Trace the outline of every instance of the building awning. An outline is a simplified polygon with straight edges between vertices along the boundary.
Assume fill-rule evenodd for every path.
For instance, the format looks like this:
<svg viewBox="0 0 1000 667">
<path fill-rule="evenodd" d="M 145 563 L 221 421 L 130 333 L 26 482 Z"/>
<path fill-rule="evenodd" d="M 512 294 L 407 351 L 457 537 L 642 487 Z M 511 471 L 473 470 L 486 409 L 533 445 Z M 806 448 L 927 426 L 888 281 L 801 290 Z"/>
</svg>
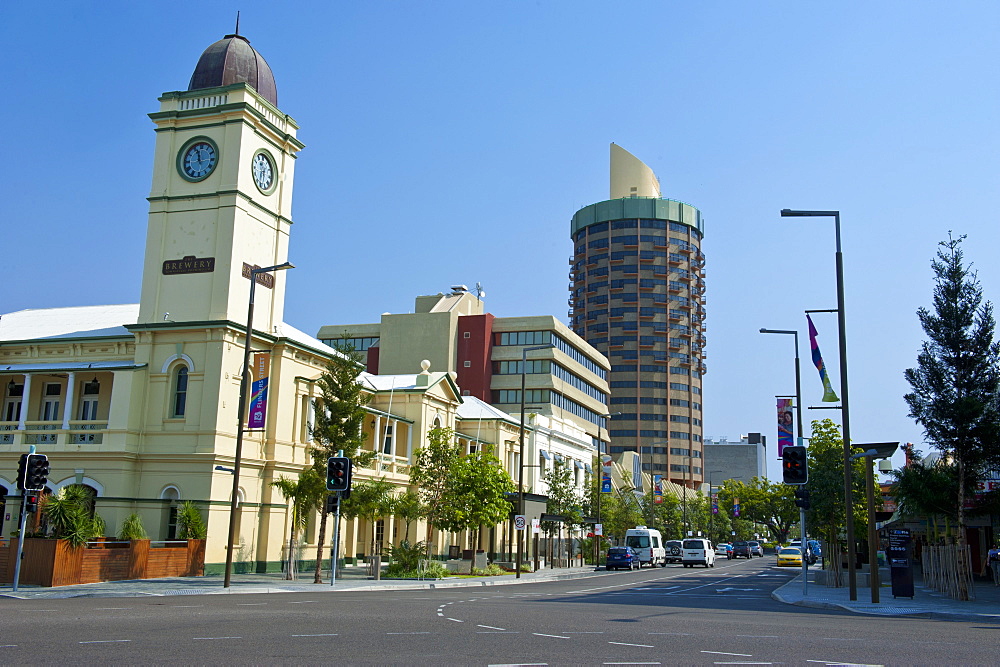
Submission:
<svg viewBox="0 0 1000 667">
<path fill-rule="evenodd" d="M 133 360 L 122 360 L 120 361 L 83 362 L 58 362 L 0 365 L 0 373 L 13 373 L 17 374 L 34 373 L 46 373 L 88 371 L 134 370 L 146 367 L 147 364 L 138 364 Z"/>
<path fill-rule="evenodd" d="M 562 462 L 564 458 L 562 454 L 557 452 L 555 453 L 554 454 L 555 460 L 559 462 Z"/>
<path fill-rule="evenodd" d="M 583 469 L 583 464 L 582 462 L 578 460 L 574 460 L 574 467 L 577 469 Z"/>
<path fill-rule="evenodd" d="M 548 451 L 543 449 L 539 449 L 540 453 L 545 460 L 552 460 L 552 457 Z"/>
<path fill-rule="evenodd" d="M 584 468 L 585 470 L 588 474 L 592 474 L 593 472 L 591 464 L 587 463 L 584 463 Z"/>
</svg>

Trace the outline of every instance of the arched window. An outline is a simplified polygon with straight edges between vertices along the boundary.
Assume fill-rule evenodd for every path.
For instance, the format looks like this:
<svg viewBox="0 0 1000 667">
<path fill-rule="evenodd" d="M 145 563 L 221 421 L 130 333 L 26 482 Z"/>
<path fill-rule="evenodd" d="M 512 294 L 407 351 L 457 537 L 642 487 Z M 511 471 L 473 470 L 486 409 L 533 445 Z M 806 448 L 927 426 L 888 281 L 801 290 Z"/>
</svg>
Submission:
<svg viewBox="0 0 1000 667">
<path fill-rule="evenodd" d="M 188 382 L 188 370 L 186 366 L 179 366 L 175 374 L 173 404 L 173 408 L 172 417 L 184 417 L 186 409 L 186 398 Z"/>
</svg>

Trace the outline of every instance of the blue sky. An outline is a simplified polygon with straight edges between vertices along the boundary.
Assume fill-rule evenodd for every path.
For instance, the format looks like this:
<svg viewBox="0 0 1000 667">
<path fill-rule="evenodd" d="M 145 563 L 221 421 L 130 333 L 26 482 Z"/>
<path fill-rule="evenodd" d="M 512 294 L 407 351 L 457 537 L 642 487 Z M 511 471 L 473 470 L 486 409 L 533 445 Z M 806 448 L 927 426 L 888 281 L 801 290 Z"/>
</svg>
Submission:
<svg viewBox="0 0 1000 667">
<path fill-rule="evenodd" d="M 903 370 L 913 364 L 923 336 L 914 311 L 931 300 L 930 258 L 949 231 L 968 235 L 966 249 L 990 300 L 1000 297 L 1000 270 L 989 261 L 997 250 L 999 4 L 988 2 L 453 2 L 244 2 L 7 3 L 0 17 L 0 35 L 8 60 L 0 119 L 9 134 L 3 231 L 7 277 L 0 287 L 0 311 L 138 301 L 154 134 L 149 118 L 161 92 L 184 89 L 203 48 L 232 31 L 236 9 L 242 10 L 241 30 L 268 61 L 277 79 L 280 108 L 297 120 L 305 147 L 297 164 L 286 321 L 314 335 L 322 324 L 376 322 L 382 312 L 409 312 L 415 296 L 482 282 L 489 310 L 499 316 L 553 314 L 566 321 L 570 218 L 579 207 L 608 198 L 608 144 L 617 142 L 656 170 L 666 196 L 698 206 L 706 221 L 708 340 L 703 420 L 709 437 L 763 431 L 774 442 L 774 396 L 794 391 L 791 338 L 759 335 L 759 327 L 801 330 L 805 405 L 818 405 L 823 390 L 809 362 L 803 310 L 836 307 L 833 224 L 828 220 L 779 218 L 780 208 L 839 209 L 842 214 L 853 435 L 856 441 L 922 441 L 921 430 L 905 415 Z M 822 314 L 815 319 L 834 386 L 839 386 L 836 318 Z M 834 411 L 812 411 L 806 418 L 830 417 Z"/>
</svg>

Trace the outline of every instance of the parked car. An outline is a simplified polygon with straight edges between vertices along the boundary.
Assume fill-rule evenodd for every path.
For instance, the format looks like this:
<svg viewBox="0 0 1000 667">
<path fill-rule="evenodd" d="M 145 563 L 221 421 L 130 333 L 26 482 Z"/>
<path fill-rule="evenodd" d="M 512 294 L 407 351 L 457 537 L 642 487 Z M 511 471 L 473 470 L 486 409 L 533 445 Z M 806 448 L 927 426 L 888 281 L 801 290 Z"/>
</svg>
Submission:
<svg viewBox="0 0 1000 667">
<path fill-rule="evenodd" d="M 703 538 L 691 538 L 683 540 L 682 559 L 682 564 L 686 567 L 692 567 L 697 564 L 701 564 L 705 567 L 714 567 L 715 561 L 715 552 L 710 541 Z"/>
<path fill-rule="evenodd" d="M 802 567 L 802 550 L 800 547 L 789 546 L 780 548 L 777 555 L 777 567 L 787 566 Z"/>
<path fill-rule="evenodd" d="M 640 568 L 640 564 L 639 559 L 636 553 L 631 547 L 624 546 L 618 547 L 610 547 L 607 552 L 606 557 L 606 570 L 617 570 L 625 568 L 631 570 Z"/>
<path fill-rule="evenodd" d="M 716 556 L 723 556 L 728 559 L 732 559 L 732 552 L 733 548 L 730 543 L 719 543 L 716 547 Z"/>
<path fill-rule="evenodd" d="M 666 562 L 671 563 L 678 563 L 682 562 L 682 548 L 683 544 L 681 540 L 669 540 L 665 542 L 666 558 Z"/>
<path fill-rule="evenodd" d="M 753 556 L 749 542 L 745 541 L 735 541 L 733 544 L 733 558 L 745 558 L 749 559 Z"/>
<path fill-rule="evenodd" d="M 751 555 L 753 556 L 764 557 L 764 550 L 763 546 L 760 541 L 755 540 L 751 540 L 747 542 L 750 546 Z"/>
<path fill-rule="evenodd" d="M 822 556 L 822 549 L 819 541 L 815 540 L 808 540 L 808 558 L 810 564 L 815 564 Z"/>
</svg>

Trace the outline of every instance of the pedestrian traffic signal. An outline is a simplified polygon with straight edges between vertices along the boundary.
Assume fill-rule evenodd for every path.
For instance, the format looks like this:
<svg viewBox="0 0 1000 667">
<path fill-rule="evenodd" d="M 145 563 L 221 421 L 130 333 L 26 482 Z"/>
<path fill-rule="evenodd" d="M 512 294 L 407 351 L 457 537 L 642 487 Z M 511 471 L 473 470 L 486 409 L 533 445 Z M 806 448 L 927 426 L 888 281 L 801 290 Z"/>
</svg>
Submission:
<svg viewBox="0 0 1000 667">
<path fill-rule="evenodd" d="M 787 446 L 783 448 L 782 457 L 782 463 L 783 481 L 785 484 L 796 485 L 806 484 L 808 477 L 806 448 L 802 446 Z"/>
<path fill-rule="evenodd" d="M 25 468 L 23 488 L 29 490 L 41 490 L 45 487 L 50 469 L 50 465 L 46 456 L 42 454 L 28 454 Z"/>
<path fill-rule="evenodd" d="M 351 484 L 352 463 L 350 458 L 344 457 L 331 457 L 328 459 L 327 474 L 327 489 L 333 491 L 349 491 Z"/>
<path fill-rule="evenodd" d="M 339 504 L 339 496 L 336 494 L 331 494 L 326 497 L 326 507 L 325 511 L 329 514 L 337 511 Z"/>
<path fill-rule="evenodd" d="M 797 507 L 807 510 L 810 508 L 809 491 L 803 486 L 801 486 L 793 492 L 796 498 L 795 503 Z"/>
<path fill-rule="evenodd" d="M 37 511 L 38 507 L 39 497 L 37 493 L 24 493 L 22 505 L 24 513 L 31 514 Z"/>
</svg>

